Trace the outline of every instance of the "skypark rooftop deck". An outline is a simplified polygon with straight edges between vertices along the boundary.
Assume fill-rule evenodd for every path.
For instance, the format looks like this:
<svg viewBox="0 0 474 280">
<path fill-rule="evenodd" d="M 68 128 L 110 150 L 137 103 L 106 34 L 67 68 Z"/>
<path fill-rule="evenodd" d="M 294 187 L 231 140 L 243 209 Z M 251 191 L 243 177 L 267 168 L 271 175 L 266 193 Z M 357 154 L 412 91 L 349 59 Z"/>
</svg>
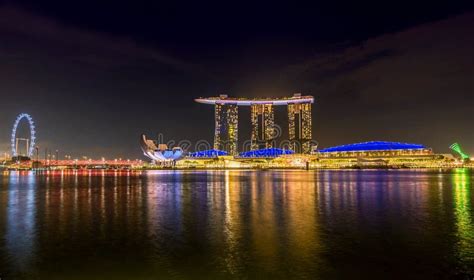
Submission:
<svg viewBox="0 0 474 280">
<path fill-rule="evenodd" d="M 300 103 L 314 103 L 314 96 L 302 96 L 296 93 L 293 97 L 275 98 L 231 98 L 226 95 L 222 95 L 218 97 L 211 97 L 203 98 L 203 97 L 195 99 L 196 102 L 200 103 L 213 105 L 218 104 L 229 104 L 241 106 L 250 106 L 256 104 L 261 104 L 284 105 Z"/>
</svg>

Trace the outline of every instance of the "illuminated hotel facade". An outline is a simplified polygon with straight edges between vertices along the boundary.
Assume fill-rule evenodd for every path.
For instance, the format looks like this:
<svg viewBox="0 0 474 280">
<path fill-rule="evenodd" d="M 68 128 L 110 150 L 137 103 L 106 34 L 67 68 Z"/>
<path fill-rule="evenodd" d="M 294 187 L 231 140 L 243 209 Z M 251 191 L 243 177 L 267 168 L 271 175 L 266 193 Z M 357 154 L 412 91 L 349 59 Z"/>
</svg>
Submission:
<svg viewBox="0 0 474 280">
<path fill-rule="evenodd" d="M 289 138 L 291 149 L 296 151 L 299 150 L 303 153 L 311 153 L 312 131 L 312 122 L 311 107 L 311 103 L 289 103 L 288 106 L 289 135 Z"/>
<path fill-rule="evenodd" d="M 238 142 L 238 106 L 235 104 L 227 103 L 229 104 L 221 103 L 215 105 L 215 123 L 214 146 L 214 150 L 222 150 L 227 152 L 232 155 L 237 154 Z"/>
<path fill-rule="evenodd" d="M 275 134 L 274 119 L 274 109 L 272 104 L 252 104 L 251 107 L 251 122 L 252 126 L 251 139 L 251 150 L 257 150 L 263 148 L 270 148 L 274 147 Z"/>
<path fill-rule="evenodd" d="M 250 106 L 251 112 L 251 150 L 266 149 L 270 149 L 275 147 L 276 133 L 275 129 L 274 106 L 287 106 L 288 110 L 289 132 L 289 139 L 291 147 L 295 151 L 308 154 L 311 152 L 312 132 L 312 127 L 311 104 L 315 102 L 313 96 L 304 96 L 295 93 L 292 97 L 259 99 L 230 98 L 226 95 L 221 95 L 217 97 L 201 98 L 195 99 L 196 102 L 215 106 L 215 122 L 214 149 L 224 151 L 231 155 L 238 155 L 238 106 Z"/>
</svg>

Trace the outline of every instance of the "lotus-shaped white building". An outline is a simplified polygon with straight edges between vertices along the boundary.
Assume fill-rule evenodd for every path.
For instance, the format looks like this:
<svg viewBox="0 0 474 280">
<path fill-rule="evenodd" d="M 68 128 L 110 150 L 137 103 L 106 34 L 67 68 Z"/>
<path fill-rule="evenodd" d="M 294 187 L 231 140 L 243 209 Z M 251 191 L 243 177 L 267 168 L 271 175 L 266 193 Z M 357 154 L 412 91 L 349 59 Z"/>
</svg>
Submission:
<svg viewBox="0 0 474 280">
<path fill-rule="evenodd" d="M 142 134 L 140 141 L 141 147 L 144 155 L 156 162 L 166 162 L 175 161 L 181 159 L 184 155 L 184 151 L 179 147 L 175 147 L 171 149 L 165 144 L 159 144 L 157 145 L 155 141 L 146 138 L 146 135 Z"/>
</svg>

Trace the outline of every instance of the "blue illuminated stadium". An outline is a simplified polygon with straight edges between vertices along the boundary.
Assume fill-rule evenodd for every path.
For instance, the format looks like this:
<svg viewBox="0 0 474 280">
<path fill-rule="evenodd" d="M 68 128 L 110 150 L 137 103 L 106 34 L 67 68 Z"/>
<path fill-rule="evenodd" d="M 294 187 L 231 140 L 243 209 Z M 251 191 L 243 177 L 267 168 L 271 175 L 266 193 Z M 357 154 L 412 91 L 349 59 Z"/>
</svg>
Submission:
<svg viewBox="0 0 474 280">
<path fill-rule="evenodd" d="M 251 150 L 253 151 L 244 152 L 240 153 L 239 156 L 245 158 L 270 158 L 277 157 L 283 155 L 294 154 L 294 151 L 290 150 L 286 150 L 277 148 L 266 148 L 268 149 Z"/>
<path fill-rule="evenodd" d="M 376 141 L 371 141 L 369 142 L 357 143 L 332 147 L 320 150 L 319 153 L 338 152 L 346 152 L 369 151 L 380 151 L 401 150 L 409 150 L 426 149 L 425 145 L 418 144 L 402 143 L 398 142 Z"/>
<path fill-rule="evenodd" d="M 224 156 L 228 155 L 228 153 L 224 151 L 212 149 L 210 150 L 200 151 L 192 153 L 189 154 L 189 157 L 198 158 L 212 158 L 220 156 Z"/>
</svg>

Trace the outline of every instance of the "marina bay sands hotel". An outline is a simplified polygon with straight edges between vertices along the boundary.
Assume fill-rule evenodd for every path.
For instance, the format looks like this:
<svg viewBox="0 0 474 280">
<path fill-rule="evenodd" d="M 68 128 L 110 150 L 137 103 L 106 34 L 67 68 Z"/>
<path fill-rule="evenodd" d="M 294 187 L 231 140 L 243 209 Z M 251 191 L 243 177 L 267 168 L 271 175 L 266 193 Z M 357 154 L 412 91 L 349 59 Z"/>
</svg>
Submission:
<svg viewBox="0 0 474 280">
<path fill-rule="evenodd" d="M 315 102 L 313 96 L 303 96 L 300 94 L 295 94 L 291 97 L 282 98 L 260 99 L 231 98 L 226 95 L 221 95 L 217 97 L 201 98 L 195 99 L 196 102 L 215 106 L 215 123 L 214 150 L 222 150 L 226 152 L 230 155 L 238 155 L 238 106 L 250 106 L 251 112 L 251 149 L 256 150 L 264 148 L 274 148 L 277 134 L 275 127 L 274 106 L 287 106 L 288 112 L 289 134 L 289 147 L 297 152 L 306 153 L 310 153 L 312 140 L 312 127 L 311 104 Z"/>
</svg>

